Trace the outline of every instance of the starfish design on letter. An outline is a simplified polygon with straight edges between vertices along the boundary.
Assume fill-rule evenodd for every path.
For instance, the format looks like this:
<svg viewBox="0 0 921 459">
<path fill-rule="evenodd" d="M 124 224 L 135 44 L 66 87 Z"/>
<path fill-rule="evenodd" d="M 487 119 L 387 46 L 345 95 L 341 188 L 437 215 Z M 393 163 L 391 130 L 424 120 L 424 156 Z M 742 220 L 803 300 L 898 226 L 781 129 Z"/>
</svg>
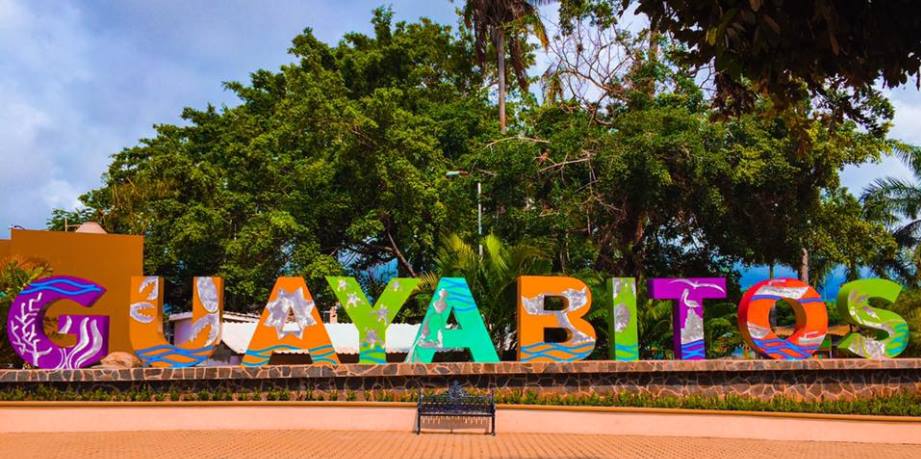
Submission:
<svg viewBox="0 0 921 459">
<path fill-rule="evenodd" d="M 401 287 L 399 280 L 395 280 L 393 283 L 392 290 L 395 291 L 399 291 Z"/>
<path fill-rule="evenodd" d="M 343 279 L 339 279 L 337 285 L 337 290 L 340 291 L 341 291 L 347 288 L 347 282 Z"/>
<path fill-rule="evenodd" d="M 375 330 L 368 330 L 366 334 L 365 340 L 367 347 L 373 347 L 378 344 L 380 340 Z"/>
<path fill-rule="evenodd" d="M 630 323 L 631 315 L 629 310 L 626 305 L 622 304 L 617 304 L 614 308 L 615 331 L 620 332 L 624 331 Z"/>
<path fill-rule="evenodd" d="M 359 299 L 356 293 L 350 293 L 348 296 L 346 305 L 344 305 L 348 308 L 349 307 L 356 306 Z"/>
<path fill-rule="evenodd" d="M 299 339 L 303 337 L 303 331 L 316 323 L 312 315 L 315 304 L 312 300 L 307 299 L 302 288 L 299 288 L 291 293 L 282 288 L 276 299 L 268 303 L 266 308 L 269 312 L 269 315 L 265 322 L 265 326 L 274 327 L 279 339 L 283 338 L 287 335 L 296 335 Z M 284 327 L 288 317 L 292 311 L 294 316 L 297 327 L 297 331 L 285 331 Z"/>
<path fill-rule="evenodd" d="M 387 318 L 389 311 L 386 306 L 381 306 L 378 310 L 373 313 L 377 316 L 377 320 L 380 322 L 385 323 L 387 320 Z"/>
</svg>

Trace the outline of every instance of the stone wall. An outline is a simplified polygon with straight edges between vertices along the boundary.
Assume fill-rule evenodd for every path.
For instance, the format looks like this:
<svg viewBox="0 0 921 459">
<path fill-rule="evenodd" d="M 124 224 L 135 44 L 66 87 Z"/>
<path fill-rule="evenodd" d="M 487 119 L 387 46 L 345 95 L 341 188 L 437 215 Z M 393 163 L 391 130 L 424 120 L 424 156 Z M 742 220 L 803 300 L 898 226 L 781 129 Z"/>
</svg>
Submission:
<svg viewBox="0 0 921 459">
<path fill-rule="evenodd" d="M 504 362 L 496 364 L 461 362 L 424 364 L 397 363 L 378 365 L 345 364 L 336 366 L 281 365 L 258 368 L 236 367 L 200 367 L 173 369 L 147 368 L 112 370 L 108 369 L 58 370 L 0 370 L 0 390 L 33 390 L 40 385 L 52 386 L 62 390 L 87 391 L 95 390 L 118 391 L 148 387 L 152 390 L 186 393 L 201 391 L 266 392 L 276 390 L 313 393 L 379 391 L 399 393 L 427 388 L 442 389 L 455 379 L 470 388 L 580 394 L 625 392 L 678 396 L 691 395 L 716 396 L 728 394 L 766 399 L 779 395 L 806 400 L 867 398 L 902 391 L 921 392 L 921 359 L 864 360 L 859 358 L 793 361 L 747 360 L 658 361 L 621 362 L 611 361 L 586 361 L 567 363 L 534 363 Z"/>
</svg>

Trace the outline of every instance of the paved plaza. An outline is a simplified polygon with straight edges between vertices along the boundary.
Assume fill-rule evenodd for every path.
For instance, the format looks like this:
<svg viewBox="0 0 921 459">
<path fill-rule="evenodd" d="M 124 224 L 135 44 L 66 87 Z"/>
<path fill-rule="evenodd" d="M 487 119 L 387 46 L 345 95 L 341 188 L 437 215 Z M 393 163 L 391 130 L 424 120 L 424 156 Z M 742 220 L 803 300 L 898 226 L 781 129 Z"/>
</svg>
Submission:
<svg viewBox="0 0 921 459">
<path fill-rule="evenodd" d="M 699 438 L 588 435 L 500 434 L 495 437 L 476 434 L 429 433 L 420 436 L 399 432 L 273 431 L 240 431 L 164 432 L 145 432 L 49 433 L 0 434 L 0 457 L 33 458 L 65 457 L 158 458 L 176 459 L 241 457 L 378 459 L 391 458 L 578 458 L 764 458 L 833 457 L 837 459 L 883 457 L 888 459 L 921 457 L 921 446 L 849 443 L 804 442 Z"/>
</svg>

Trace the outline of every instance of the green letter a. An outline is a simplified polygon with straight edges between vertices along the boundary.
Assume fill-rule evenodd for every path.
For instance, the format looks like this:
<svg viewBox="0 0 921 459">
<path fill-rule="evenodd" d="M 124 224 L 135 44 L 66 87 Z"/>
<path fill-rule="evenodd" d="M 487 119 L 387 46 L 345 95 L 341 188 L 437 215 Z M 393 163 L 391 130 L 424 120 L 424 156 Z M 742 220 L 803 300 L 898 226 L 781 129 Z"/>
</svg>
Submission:
<svg viewBox="0 0 921 459">
<path fill-rule="evenodd" d="M 440 278 L 412 348 L 407 357 L 407 362 L 422 363 L 430 363 L 437 351 L 469 349 L 475 362 L 499 362 L 497 353 L 465 279 L 457 277 Z M 459 328 L 448 328 L 447 321 L 452 312 Z"/>
</svg>

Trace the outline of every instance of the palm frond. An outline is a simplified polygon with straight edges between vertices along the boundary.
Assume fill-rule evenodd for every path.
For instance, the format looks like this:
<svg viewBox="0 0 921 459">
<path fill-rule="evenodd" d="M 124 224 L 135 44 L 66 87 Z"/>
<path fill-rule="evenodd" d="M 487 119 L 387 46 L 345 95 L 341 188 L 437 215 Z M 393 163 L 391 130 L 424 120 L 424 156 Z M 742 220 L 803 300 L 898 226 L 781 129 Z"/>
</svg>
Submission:
<svg viewBox="0 0 921 459">
<path fill-rule="evenodd" d="M 921 209 L 921 187 L 902 179 L 891 177 L 876 179 L 864 192 L 864 201 L 873 200 L 887 207 L 890 211 L 901 215 L 907 218 L 917 218 L 918 214 Z"/>
<path fill-rule="evenodd" d="M 434 291 L 439 281 L 441 276 L 435 273 L 423 273 L 418 276 L 419 281 L 420 279 L 419 288 L 420 291 Z"/>
<path fill-rule="evenodd" d="M 549 39 L 547 35 L 545 27 L 537 10 L 532 10 L 530 13 L 522 17 L 521 21 L 538 40 L 544 49 L 549 48 Z"/>
<path fill-rule="evenodd" d="M 913 220 L 895 230 L 893 234 L 897 244 L 902 247 L 912 247 L 921 242 L 921 220 Z"/>
<path fill-rule="evenodd" d="M 888 146 L 894 155 L 907 165 L 911 169 L 916 180 L 921 180 L 921 147 L 916 146 L 895 140 L 889 140 Z"/>
</svg>

